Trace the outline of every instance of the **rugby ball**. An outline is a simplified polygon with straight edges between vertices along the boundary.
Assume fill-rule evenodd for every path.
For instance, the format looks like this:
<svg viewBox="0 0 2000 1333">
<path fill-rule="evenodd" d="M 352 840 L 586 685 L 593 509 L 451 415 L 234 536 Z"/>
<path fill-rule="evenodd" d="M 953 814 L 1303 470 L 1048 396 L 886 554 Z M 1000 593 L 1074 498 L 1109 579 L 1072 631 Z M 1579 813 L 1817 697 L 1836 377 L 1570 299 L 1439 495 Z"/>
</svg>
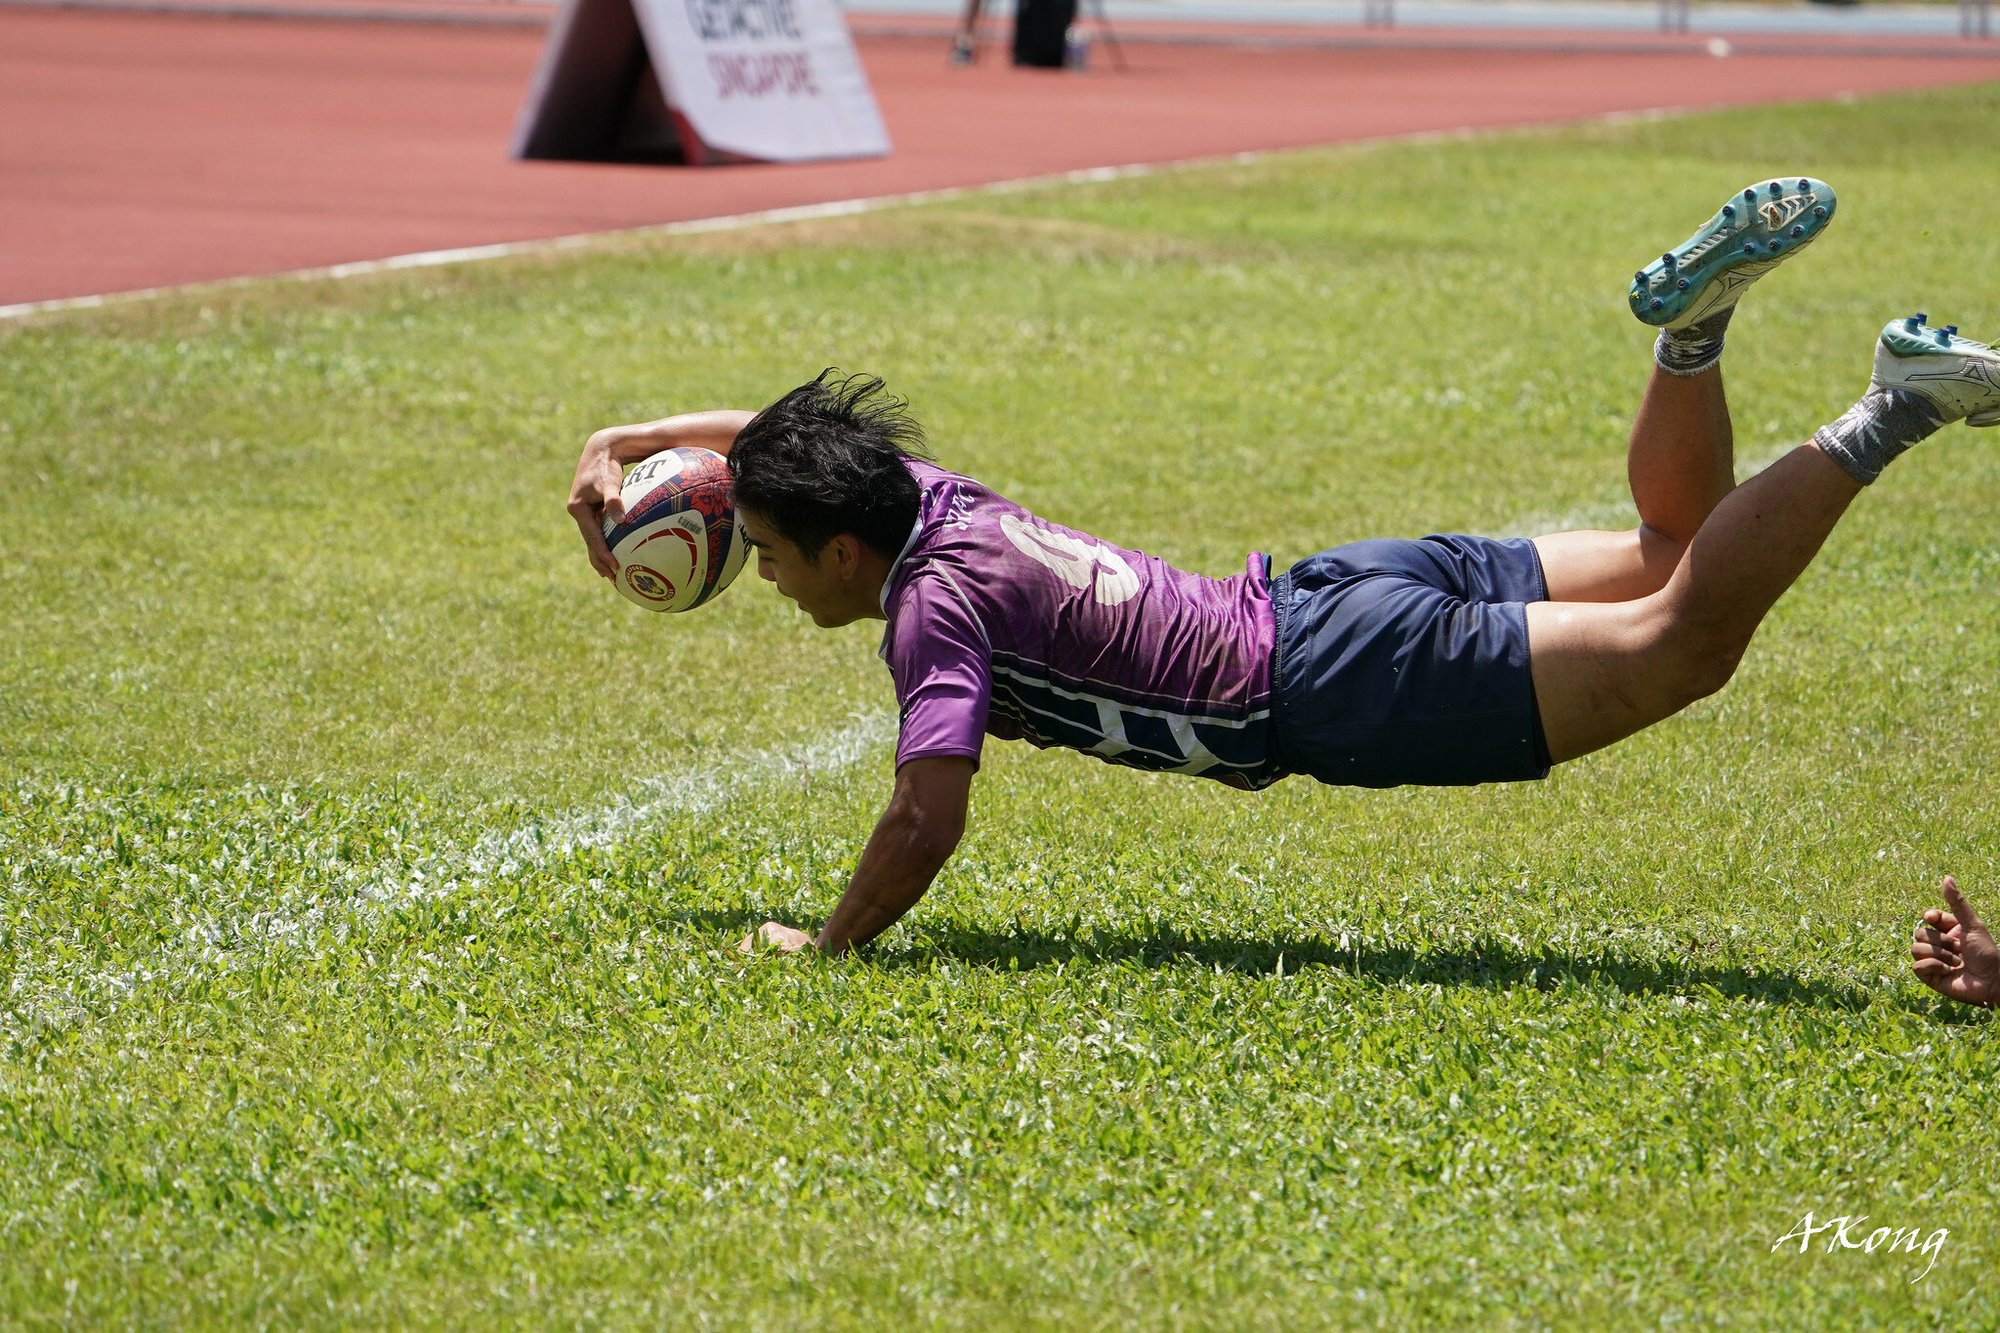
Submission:
<svg viewBox="0 0 2000 1333">
<path fill-rule="evenodd" d="M 702 605 L 721 593 L 743 568 L 747 549 L 735 518 L 732 478 L 725 458 L 709 450 L 678 446 L 641 461 L 625 476 L 621 490 L 625 513 L 622 522 L 604 522 L 605 539 L 618 566 L 616 584 L 623 597 L 648 610 L 679 613 Z"/>
</svg>

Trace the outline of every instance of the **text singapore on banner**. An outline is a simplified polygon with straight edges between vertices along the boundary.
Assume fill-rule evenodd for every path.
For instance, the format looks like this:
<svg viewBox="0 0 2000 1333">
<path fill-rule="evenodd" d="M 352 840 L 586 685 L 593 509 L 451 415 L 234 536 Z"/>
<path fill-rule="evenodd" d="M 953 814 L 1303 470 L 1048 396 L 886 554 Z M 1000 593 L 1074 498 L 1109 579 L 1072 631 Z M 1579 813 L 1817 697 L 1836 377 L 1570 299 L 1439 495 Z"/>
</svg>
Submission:
<svg viewBox="0 0 2000 1333">
<path fill-rule="evenodd" d="M 669 109 L 686 119 L 703 144 L 723 154 L 768 161 L 795 161 L 848 156 L 881 156 L 889 151 L 888 137 L 843 16 L 834 0 L 638 0 L 648 40 L 656 53 Z M 657 22 L 646 22 L 649 11 L 657 11 Z"/>
<path fill-rule="evenodd" d="M 588 157 L 670 135 L 690 164 L 736 160 L 790 162 L 887 155 L 890 142 L 842 13 L 834 0 L 563 0 L 515 136 L 516 157 Z M 631 73 L 638 57 L 640 87 L 633 87 Z M 663 109 L 667 123 L 645 130 Z"/>
</svg>

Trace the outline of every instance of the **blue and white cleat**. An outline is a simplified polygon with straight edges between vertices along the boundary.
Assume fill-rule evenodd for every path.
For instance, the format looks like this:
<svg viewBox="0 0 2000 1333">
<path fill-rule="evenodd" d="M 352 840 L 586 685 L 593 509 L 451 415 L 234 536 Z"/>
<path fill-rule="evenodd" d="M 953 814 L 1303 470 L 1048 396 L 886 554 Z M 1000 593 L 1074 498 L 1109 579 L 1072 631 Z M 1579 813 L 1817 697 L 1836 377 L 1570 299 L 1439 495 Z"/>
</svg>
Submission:
<svg viewBox="0 0 2000 1333">
<path fill-rule="evenodd" d="M 1792 177 L 1747 187 L 1725 204 L 1715 216 L 1684 243 L 1636 273 L 1627 298 L 1636 317 L 1647 324 L 1678 330 L 1734 305 L 1750 284 L 1817 238 L 1835 213 L 1836 199 L 1830 185 L 1811 177 Z"/>
<path fill-rule="evenodd" d="M 1945 422 L 1961 419 L 1976 427 L 2000 425 L 2000 352 L 1989 345 L 1958 336 L 1955 324 L 1936 329 L 1927 325 L 1924 313 L 1888 323 L 1876 347 L 1870 390 L 1910 390 L 1929 400 L 1943 413 Z"/>
</svg>

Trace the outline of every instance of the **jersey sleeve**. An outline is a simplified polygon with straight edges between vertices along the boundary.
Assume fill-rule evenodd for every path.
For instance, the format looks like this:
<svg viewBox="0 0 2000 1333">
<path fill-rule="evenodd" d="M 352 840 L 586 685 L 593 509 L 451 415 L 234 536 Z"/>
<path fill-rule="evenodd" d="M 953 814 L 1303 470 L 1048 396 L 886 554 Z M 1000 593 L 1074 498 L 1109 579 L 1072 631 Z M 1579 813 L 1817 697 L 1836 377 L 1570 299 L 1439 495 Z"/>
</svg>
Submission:
<svg viewBox="0 0 2000 1333">
<path fill-rule="evenodd" d="M 896 762 L 898 767 L 916 758 L 948 756 L 979 758 L 989 714 L 991 695 L 991 653 L 987 632 L 947 576 L 918 576 L 900 592 L 884 650 L 901 710 Z"/>
</svg>

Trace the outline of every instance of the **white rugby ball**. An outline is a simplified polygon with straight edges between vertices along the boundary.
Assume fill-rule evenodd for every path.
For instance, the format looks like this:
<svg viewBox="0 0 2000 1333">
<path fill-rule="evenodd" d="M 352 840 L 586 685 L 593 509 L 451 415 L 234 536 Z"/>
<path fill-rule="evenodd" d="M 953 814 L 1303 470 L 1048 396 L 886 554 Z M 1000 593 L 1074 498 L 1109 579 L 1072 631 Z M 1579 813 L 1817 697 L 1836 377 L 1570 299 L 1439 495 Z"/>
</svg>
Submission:
<svg viewBox="0 0 2000 1333">
<path fill-rule="evenodd" d="M 702 605 L 721 593 L 743 568 L 747 549 L 734 513 L 732 478 L 725 458 L 709 450 L 678 446 L 640 462 L 626 476 L 620 489 L 626 515 L 620 523 L 604 522 L 605 538 L 618 567 L 616 586 L 629 601 L 653 611 L 682 612 Z"/>
</svg>

